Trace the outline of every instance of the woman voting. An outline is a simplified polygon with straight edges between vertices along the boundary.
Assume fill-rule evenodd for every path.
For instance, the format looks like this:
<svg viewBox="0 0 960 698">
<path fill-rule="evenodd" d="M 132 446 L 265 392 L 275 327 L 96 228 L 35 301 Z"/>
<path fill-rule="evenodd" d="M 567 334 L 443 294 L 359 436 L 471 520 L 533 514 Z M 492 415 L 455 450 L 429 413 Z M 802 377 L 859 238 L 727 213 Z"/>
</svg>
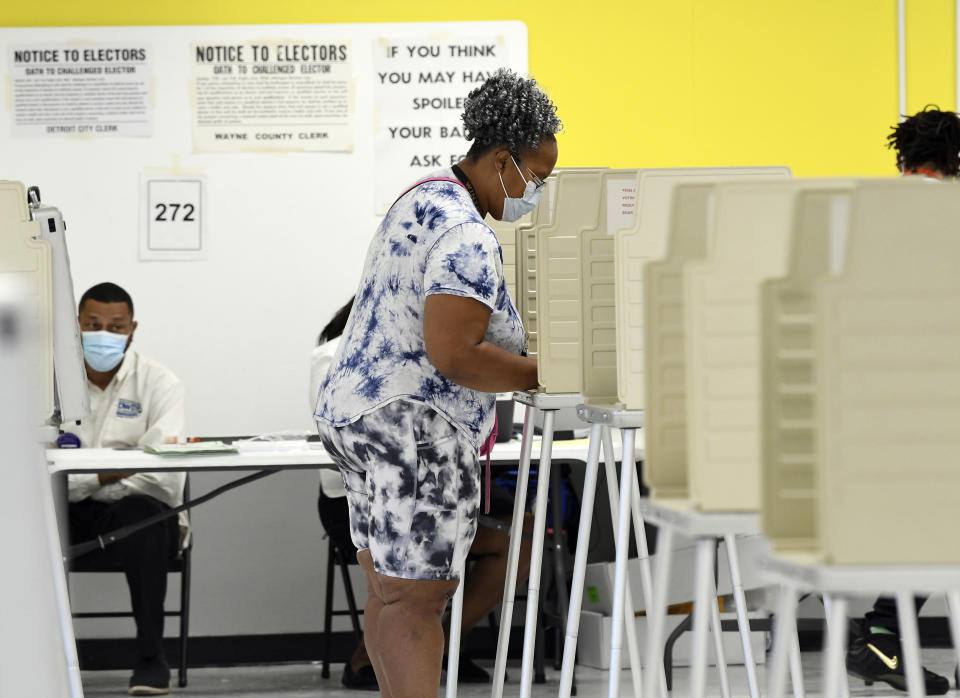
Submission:
<svg viewBox="0 0 960 698">
<path fill-rule="evenodd" d="M 353 310 L 320 392 L 315 416 L 324 445 L 341 470 L 350 510 L 351 534 L 371 592 L 365 609 L 365 643 L 384 697 L 435 695 L 440 678 L 443 647 L 442 612 L 455 590 L 477 526 L 480 498 L 478 449 L 493 429 L 495 393 L 533 388 L 538 384 L 536 360 L 523 356 L 526 340 L 522 322 L 506 288 L 498 239 L 483 219 L 488 213 L 498 220 L 514 221 L 537 206 L 543 185 L 558 160 L 556 134 L 561 126 L 555 107 L 534 81 L 501 69 L 468 95 L 462 117 L 467 138 L 473 142 L 467 156 L 454 167 L 438 171 L 402 192 L 384 218 L 370 245 Z"/>
</svg>

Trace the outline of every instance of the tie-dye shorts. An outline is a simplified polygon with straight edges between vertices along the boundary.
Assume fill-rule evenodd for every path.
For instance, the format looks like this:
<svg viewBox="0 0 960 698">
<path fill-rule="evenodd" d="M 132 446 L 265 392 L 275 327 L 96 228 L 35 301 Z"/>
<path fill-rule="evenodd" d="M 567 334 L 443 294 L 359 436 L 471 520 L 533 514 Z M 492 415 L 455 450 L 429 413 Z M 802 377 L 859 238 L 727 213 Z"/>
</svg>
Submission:
<svg viewBox="0 0 960 698">
<path fill-rule="evenodd" d="M 480 499 L 480 469 L 477 451 L 467 438 L 446 419 L 426 404 L 404 400 L 396 400 L 343 427 L 334 427 L 318 422 L 319 432 L 325 448 L 340 469 L 344 481 L 350 512 L 351 537 L 358 550 L 369 549 L 376 571 L 387 576 L 421 580 L 458 579 L 477 529 Z"/>
</svg>

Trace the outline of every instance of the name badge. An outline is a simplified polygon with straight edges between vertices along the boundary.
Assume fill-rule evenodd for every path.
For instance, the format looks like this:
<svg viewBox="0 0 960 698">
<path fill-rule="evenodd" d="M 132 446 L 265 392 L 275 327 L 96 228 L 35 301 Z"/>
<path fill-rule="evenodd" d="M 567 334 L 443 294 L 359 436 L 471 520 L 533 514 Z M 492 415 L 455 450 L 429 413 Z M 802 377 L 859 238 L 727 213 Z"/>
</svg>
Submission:
<svg viewBox="0 0 960 698">
<path fill-rule="evenodd" d="M 140 403 L 132 400 L 120 399 L 119 398 L 116 416 L 123 418 L 135 418 L 140 416 L 142 412 L 142 407 Z"/>
</svg>

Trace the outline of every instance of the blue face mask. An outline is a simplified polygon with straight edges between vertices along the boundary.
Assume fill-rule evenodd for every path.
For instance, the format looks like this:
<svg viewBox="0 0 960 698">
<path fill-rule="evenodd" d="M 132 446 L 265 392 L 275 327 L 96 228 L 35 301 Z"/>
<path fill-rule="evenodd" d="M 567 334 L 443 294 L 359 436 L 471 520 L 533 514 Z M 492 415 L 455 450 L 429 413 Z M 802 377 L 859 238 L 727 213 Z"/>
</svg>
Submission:
<svg viewBox="0 0 960 698">
<path fill-rule="evenodd" d="M 87 364 L 94 370 L 102 373 L 109 372 L 119 365 L 123 358 L 130 335 L 118 334 L 106 331 L 84 331 L 82 335 L 83 354 Z"/>
<path fill-rule="evenodd" d="M 511 159 L 520 175 L 526 184 L 522 198 L 514 198 L 509 196 L 502 180 L 502 175 L 498 174 L 505 194 L 502 216 L 500 220 L 507 222 L 515 222 L 538 206 L 542 190 L 531 180 L 527 180 L 511 154 Z"/>
</svg>

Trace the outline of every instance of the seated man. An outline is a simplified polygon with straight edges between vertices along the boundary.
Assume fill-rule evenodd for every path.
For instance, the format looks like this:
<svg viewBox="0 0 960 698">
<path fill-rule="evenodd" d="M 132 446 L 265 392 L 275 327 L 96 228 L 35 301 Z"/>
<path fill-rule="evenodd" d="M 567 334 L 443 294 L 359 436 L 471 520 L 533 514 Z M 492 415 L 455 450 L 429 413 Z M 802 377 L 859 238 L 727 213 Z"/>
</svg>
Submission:
<svg viewBox="0 0 960 698">
<path fill-rule="evenodd" d="M 169 370 L 129 349 L 137 324 L 133 318 L 133 303 L 128 293 L 114 283 L 100 283 L 84 293 L 78 306 L 92 414 L 79 425 L 68 429 L 79 438 L 81 447 L 139 447 L 175 441 L 184 436 L 184 390 L 178 378 Z M 171 517 L 92 554 L 105 555 L 122 565 L 129 587 L 137 631 L 136 644 L 138 656 L 128 688 L 131 695 L 156 695 L 169 693 L 170 671 L 162 649 L 168 559 L 178 553 L 181 535 L 177 517 Z M 69 475 L 68 483 L 70 543 L 85 541 L 181 504 L 185 479 L 183 472 L 143 473 L 110 472 Z"/>
</svg>

